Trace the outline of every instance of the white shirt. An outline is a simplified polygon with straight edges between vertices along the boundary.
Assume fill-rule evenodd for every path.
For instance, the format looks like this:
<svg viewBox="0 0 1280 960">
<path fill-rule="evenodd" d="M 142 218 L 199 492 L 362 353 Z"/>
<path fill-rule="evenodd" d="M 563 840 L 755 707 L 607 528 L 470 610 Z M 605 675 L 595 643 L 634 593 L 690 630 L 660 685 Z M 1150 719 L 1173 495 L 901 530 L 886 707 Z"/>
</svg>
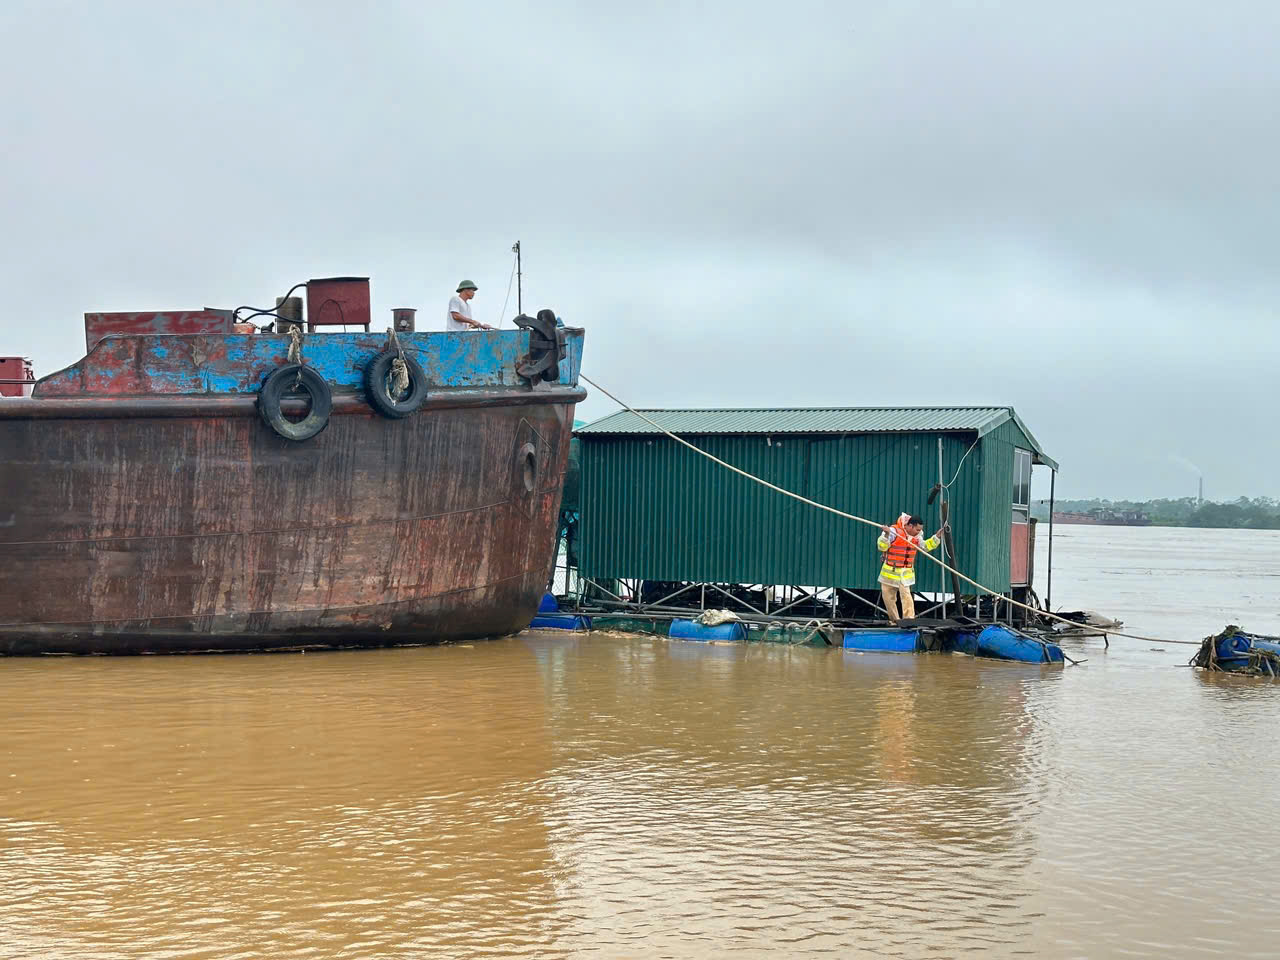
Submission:
<svg viewBox="0 0 1280 960">
<path fill-rule="evenodd" d="M 468 301 L 464 300 L 459 296 L 455 295 L 449 302 L 446 324 L 446 331 L 470 331 L 476 328 L 455 320 L 453 316 L 455 312 L 468 319 L 473 318 Z"/>
</svg>

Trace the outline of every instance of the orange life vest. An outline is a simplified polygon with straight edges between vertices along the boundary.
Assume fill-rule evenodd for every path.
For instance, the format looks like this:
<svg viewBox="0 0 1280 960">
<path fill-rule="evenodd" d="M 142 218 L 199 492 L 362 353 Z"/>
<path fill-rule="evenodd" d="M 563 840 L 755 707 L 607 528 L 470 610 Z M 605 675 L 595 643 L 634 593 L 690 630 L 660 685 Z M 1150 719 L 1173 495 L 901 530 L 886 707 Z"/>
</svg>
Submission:
<svg viewBox="0 0 1280 960">
<path fill-rule="evenodd" d="M 894 537 L 885 555 L 885 562 L 888 566 L 901 569 L 912 567 L 914 563 L 917 547 L 914 541 L 900 524 L 894 524 L 892 528 Z"/>
</svg>

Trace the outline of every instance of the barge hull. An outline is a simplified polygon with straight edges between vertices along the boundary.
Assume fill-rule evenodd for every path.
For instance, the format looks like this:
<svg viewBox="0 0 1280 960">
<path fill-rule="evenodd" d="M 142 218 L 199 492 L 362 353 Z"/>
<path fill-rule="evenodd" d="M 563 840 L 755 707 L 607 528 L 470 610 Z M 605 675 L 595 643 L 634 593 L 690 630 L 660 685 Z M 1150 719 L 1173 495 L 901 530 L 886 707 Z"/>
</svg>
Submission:
<svg viewBox="0 0 1280 960">
<path fill-rule="evenodd" d="M 290 443 L 266 428 L 251 408 L 193 412 L 189 415 L 51 415 L 0 415 L 0 653 L 125 653 L 268 649 L 298 646 L 374 646 L 455 641 L 510 633 L 528 626 L 548 582 L 574 407 L 582 392 L 574 388 L 518 397 L 468 395 L 465 405 L 442 405 L 396 421 L 377 416 L 361 401 L 337 404 L 327 430 L 304 444 Z"/>
</svg>

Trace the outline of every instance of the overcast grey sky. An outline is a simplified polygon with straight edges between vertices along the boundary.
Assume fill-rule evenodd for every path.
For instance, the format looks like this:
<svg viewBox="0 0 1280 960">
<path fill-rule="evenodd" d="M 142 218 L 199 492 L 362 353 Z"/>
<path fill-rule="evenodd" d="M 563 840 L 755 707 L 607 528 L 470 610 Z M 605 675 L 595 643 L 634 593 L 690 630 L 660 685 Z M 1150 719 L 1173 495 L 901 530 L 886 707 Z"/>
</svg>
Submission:
<svg viewBox="0 0 1280 960">
<path fill-rule="evenodd" d="M 549 306 L 587 331 L 585 371 L 636 406 L 1013 404 L 1061 468 L 1059 496 L 1155 497 L 1194 494 L 1199 464 L 1210 496 L 1280 495 L 1280 454 L 1274 436 L 1280 195 L 1276 111 L 1280 96 L 1280 2 L 1008 2 L 456 3 L 71 3 L 0 0 L 4 306 L 0 352 L 30 354 L 43 375 L 81 356 L 85 310 L 190 308 L 266 302 L 301 278 L 368 273 L 379 327 L 393 305 L 419 306 L 420 326 L 436 325 L 459 278 L 477 281 L 476 316 L 496 322 L 509 276 L 513 240 L 525 245 L 525 307 Z M 614 408 L 595 395 L 578 412 L 590 420 Z"/>
</svg>

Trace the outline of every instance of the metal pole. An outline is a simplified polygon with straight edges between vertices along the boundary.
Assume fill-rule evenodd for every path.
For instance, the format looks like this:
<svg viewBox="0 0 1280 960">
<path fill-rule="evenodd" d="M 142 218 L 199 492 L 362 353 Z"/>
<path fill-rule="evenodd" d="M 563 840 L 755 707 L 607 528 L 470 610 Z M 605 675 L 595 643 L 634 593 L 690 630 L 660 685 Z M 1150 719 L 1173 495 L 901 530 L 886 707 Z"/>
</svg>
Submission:
<svg viewBox="0 0 1280 960">
<path fill-rule="evenodd" d="M 940 527 L 946 522 L 947 516 L 946 502 L 947 492 L 944 486 L 943 453 L 943 440 L 941 436 L 937 437 L 938 454 L 938 480 L 940 496 L 939 508 L 940 512 Z M 942 590 L 942 618 L 947 619 L 947 609 L 945 591 L 945 578 L 940 568 L 938 573 Z M 945 563 L 953 563 L 948 555 L 945 540 L 942 545 L 942 556 Z"/>
<path fill-rule="evenodd" d="M 1053 536 L 1053 519 L 1055 498 L 1056 470 L 1051 470 L 1051 488 L 1049 520 L 1048 563 L 1045 605 L 1046 612 L 1051 610 L 1052 568 Z"/>
<path fill-rule="evenodd" d="M 517 258 L 517 310 L 518 314 L 523 314 L 522 305 L 522 278 L 521 255 L 521 244 L 517 240 L 513 248 Z"/>
</svg>

